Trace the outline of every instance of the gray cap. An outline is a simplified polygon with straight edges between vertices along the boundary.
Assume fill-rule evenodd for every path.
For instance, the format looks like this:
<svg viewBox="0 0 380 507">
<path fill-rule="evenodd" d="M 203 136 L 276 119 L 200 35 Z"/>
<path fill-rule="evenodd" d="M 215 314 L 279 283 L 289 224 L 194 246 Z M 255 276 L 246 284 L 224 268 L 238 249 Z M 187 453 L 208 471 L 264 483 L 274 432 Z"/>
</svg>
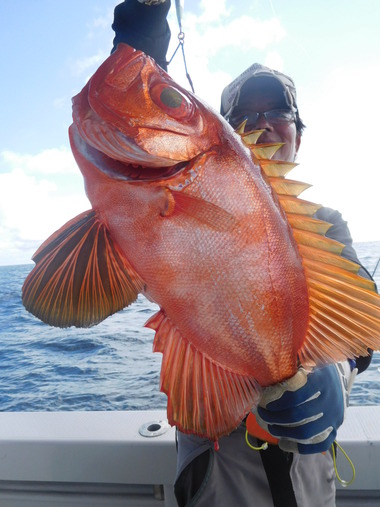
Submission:
<svg viewBox="0 0 380 507">
<path fill-rule="evenodd" d="M 221 114 L 226 117 L 229 117 L 239 100 L 242 87 L 250 79 L 258 77 L 270 77 L 277 81 L 282 87 L 284 91 L 284 96 L 286 103 L 294 112 L 298 112 L 296 100 L 296 89 L 292 79 L 279 71 L 273 70 L 258 63 L 254 63 L 233 81 L 223 90 L 221 98 Z"/>
</svg>

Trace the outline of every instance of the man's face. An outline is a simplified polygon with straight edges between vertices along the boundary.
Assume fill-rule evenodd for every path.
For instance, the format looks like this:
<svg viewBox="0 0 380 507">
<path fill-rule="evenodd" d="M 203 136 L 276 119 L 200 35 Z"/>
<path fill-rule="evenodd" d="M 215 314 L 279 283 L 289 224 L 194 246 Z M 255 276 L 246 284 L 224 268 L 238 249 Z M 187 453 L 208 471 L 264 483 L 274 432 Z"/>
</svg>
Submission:
<svg viewBox="0 0 380 507">
<path fill-rule="evenodd" d="M 279 149 L 272 159 L 293 162 L 300 146 L 301 136 L 296 130 L 295 121 L 284 123 L 270 123 L 263 115 L 259 115 L 256 123 L 254 126 L 247 124 L 247 129 L 263 129 L 264 131 L 259 139 L 259 143 L 271 143 L 282 142 L 286 144 Z M 250 89 L 245 91 L 243 89 L 237 106 L 234 111 L 234 116 L 241 113 L 249 115 L 250 112 L 256 112 L 260 113 L 277 109 L 286 109 L 288 108 L 283 97 L 278 93 L 278 89 L 271 87 L 266 87 L 262 86 L 254 90 Z"/>
</svg>

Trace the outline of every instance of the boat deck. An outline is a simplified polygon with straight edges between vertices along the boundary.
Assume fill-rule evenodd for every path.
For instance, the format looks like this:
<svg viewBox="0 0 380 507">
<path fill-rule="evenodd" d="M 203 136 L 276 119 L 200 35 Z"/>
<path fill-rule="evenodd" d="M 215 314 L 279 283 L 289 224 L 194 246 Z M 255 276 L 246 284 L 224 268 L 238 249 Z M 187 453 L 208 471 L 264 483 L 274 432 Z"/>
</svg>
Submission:
<svg viewBox="0 0 380 507">
<path fill-rule="evenodd" d="M 176 459 L 175 430 L 169 426 L 165 432 L 165 411 L 135 411 L 131 412 L 60 412 L 0 413 L 0 507 L 106 507 L 159 507 L 176 507 L 173 490 Z M 380 506 L 380 407 L 350 407 L 344 424 L 338 433 L 338 440 L 353 461 L 356 469 L 356 478 L 353 484 L 347 488 L 342 488 L 338 483 L 337 507 L 347 507 L 361 505 Z M 338 469 L 342 478 L 350 480 L 352 473 L 346 460 L 338 459 Z M 143 426 L 148 436 L 142 436 L 138 430 Z"/>
</svg>

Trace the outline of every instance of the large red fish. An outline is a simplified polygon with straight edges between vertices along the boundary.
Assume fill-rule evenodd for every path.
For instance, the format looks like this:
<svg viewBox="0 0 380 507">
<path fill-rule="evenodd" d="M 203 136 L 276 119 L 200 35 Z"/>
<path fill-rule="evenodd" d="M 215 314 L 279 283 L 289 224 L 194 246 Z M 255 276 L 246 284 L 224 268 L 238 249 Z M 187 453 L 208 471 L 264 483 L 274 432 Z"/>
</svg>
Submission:
<svg viewBox="0 0 380 507">
<path fill-rule="evenodd" d="M 323 237 L 329 225 L 310 218 L 318 207 L 296 198 L 303 186 L 282 177 L 290 167 L 282 163 L 264 161 L 257 163 L 265 146 L 248 147 L 254 134 L 249 133 L 241 139 L 223 119 L 191 94 L 180 87 L 145 54 L 121 43 L 73 100 L 73 124 L 70 128 L 71 149 L 84 176 L 86 191 L 93 208 L 72 220 L 46 241 L 34 255 L 36 266 L 24 284 L 23 299 L 26 308 L 45 322 L 55 326 L 91 326 L 133 302 L 140 292 L 159 305 L 161 309 L 147 324 L 156 331 L 154 349 L 163 353 L 161 388 L 168 396 L 168 419 L 182 430 L 215 439 L 232 431 L 259 400 L 260 389 L 294 375 L 300 362 L 311 366 L 366 353 L 367 347 L 378 348 L 380 344 L 380 299 L 374 292 L 373 283 L 356 276 L 357 266 L 339 257 L 343 246 Z"/>
</svg>

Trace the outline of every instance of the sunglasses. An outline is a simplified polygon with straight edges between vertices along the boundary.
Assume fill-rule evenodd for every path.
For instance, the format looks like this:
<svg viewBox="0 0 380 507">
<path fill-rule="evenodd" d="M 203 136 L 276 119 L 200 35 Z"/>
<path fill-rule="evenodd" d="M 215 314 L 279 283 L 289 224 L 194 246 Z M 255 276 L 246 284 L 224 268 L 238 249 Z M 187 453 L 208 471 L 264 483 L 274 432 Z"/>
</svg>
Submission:
<svg viewBox="0 0 380 507">
<path fill-rule="evenodd" d="M 264 116 L 267 122 L 273 124 L 284 124 L 293 122 L 296 118 L 295 114 L 292 110 L 288 109 L 275 109 L 270 111 L 262 112 L 236 112 L 232 113 L 228 120 L 231 125 L 235 128 L 239 127 L 246 119 L 246 128 L 255 128 L 258 121 L 260 115 Z"/>
</svg>

